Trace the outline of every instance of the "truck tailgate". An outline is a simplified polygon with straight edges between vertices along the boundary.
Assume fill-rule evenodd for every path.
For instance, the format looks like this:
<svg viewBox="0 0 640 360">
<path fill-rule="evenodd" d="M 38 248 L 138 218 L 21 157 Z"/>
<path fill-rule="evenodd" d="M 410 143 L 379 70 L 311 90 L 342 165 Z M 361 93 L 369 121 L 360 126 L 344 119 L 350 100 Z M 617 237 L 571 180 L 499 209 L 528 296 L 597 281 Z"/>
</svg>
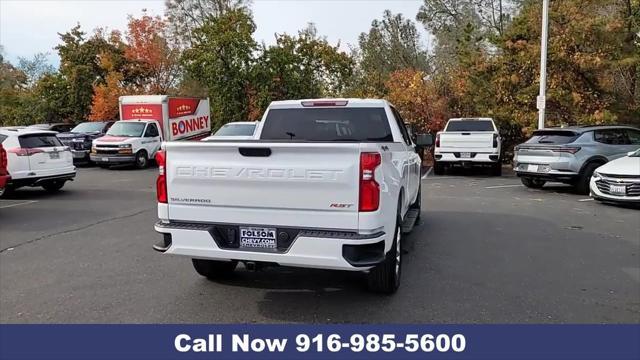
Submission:
<svg viewBox="0 0 640 360">
<path fill-rule="evenodd" d="M 312 228 L 326 228 L 326 224 L 332 224 L 331 229 L 357 229 L 358 221 L 359 171 L 360 143 L 312 143 L 244 142 L 235 141 L 231 142 L 170 142 L 165 144 L 167 177 L 168 207 L 169 218 L 174 221 L 202 222 L 289 226 Z"/>
<path fill-rule="evenodd" d="M 457 149 L 472 151 L 477 150 L 487 150 L 493 147 L 493 132 L 444 132 L 440 134 L 440 148 Z"/>
</svg>

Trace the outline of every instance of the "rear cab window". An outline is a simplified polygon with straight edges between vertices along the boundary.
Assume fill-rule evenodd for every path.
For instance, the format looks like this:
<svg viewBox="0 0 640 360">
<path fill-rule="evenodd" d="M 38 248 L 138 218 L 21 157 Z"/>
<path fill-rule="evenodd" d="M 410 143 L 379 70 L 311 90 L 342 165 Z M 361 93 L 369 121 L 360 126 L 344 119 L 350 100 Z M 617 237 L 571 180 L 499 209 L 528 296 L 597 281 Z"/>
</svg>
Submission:
<svg viewBox="0 0 640 360">
<path fill-rule="evenodd" d="M 19 136 L 19 141 L 21 148 L 36 148 L 57 147 L 64 146 L 54 134 L 46 134 L 27 134 Z"/>
<path fill-rule="evenodd" d="M 338 142 L 393 142 L 393 138 L 386 113 L 384 108 L 365 107 L 359 108 L 354 107 L 350 108 L 308 108 L 274 109 L 269 110 L 263 126 L 261 140 L 283 140 L 298 141 L 321 142 L 325 141 Z"/>
<path fill-rule="evenodd" d="M 450 120 L 447 125 L 445 132 L 467 132 L 486 131 L 491 132 L 495 131 L 495 130 L 492 120 L 471 119 L 466 119 L 464 120 Z"/>
<path fill-rule="evenodd" d="M 532 144 L 568 144 L 573 142 L 579 137 L 578 133 L 572 131 L 560 130 L 537 130 L 539 131 L 534 131 L 532 137 L 525 143 Z"/>
</svg>

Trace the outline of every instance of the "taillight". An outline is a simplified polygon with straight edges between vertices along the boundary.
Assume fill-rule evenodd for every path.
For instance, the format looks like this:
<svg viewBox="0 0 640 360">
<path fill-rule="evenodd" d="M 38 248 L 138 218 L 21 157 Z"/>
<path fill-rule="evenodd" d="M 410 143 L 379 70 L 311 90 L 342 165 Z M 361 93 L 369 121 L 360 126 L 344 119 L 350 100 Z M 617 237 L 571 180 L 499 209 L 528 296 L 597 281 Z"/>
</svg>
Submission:
<svg viewBox="0 0 640 360">
<path fill-rule="evenodd" d="M 553 147 L 552 152 L 567 153 L 574 154 L 578 152 L 581 148 L 579 147 L 564 147 L 562 148 L 554 148 Z"/>
<path fill-rule="evenodd" d="M 40 149 L 34 148 L 12 148 L 5 150 L 9 153 L 12 153 L 17 155 L 18 156 L 30 156 L 39 153 L 43 153 L 44 151 Z"/>
<path fill-rule="evenodd" d="M 8 166 L 7 154 L 3 147 L 1 145 L 0 147 L 0 171 L 2 171 L 4 172 Z"/>
<path fill-rule="evenodd" d="M 302 101 L 301 104 L 304 107 L 324 107 L 341 106 L 345 106 L 348 104 L 348 100 L 333 100 L 331 101 Z"/>
<path fill-rule="evenodd" d="M 497 148 L 498 146 L 498 134 L 493 134 L 493 148 Z"/>
<path fill-rule="evenodd" d="M 156 152 L 155 159 L 158 166 L 159 172 L 158 177 L 156 182 L 157 198 L 158 203 L 168 203 L 167 189 L 165 168 L 166 162 L 166 155 L 164 151 L 161 150 Z"/>
<path fill-rule="evenodd" d="M 381 155 L 378 153 L 362 153 L 360 159 L 360 180 L 359 203 L 359 212 L 369 212 L 378 210 L 380 199 L 380 192 L 379 185 L 375 180 L 375 170 L 381 163 Z"/>
<path fill-rule="evenodd" d="M 435 143 L 435 147 L 440 147 L 440 134 L 437 134 L 436 137 Z"/>
</svg>

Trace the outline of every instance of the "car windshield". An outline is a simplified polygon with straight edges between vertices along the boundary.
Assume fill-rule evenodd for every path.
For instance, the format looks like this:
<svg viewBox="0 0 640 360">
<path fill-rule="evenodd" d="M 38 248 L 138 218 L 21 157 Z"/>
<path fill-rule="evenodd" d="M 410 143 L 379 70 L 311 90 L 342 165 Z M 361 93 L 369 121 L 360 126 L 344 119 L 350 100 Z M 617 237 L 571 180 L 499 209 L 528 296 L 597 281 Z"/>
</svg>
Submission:
<svg viewBox="0 0 640 360">
<path fill-rule="evenodd" d="M 252 136 L 254 132 L 256 124 L 226 124 L 217 131 L 213 136 Z"/>
<path fill-rule="evenodd" d="M 534 131 L 532 137 L 525 143 L 534 144 L 567 144 L 572 142 L 576 140 L 580 136 L 576 132 L 563 130 L 541 130 L 539 131 Z"/>
<path fill-rule="evenodd" d="M 488 120 L 476 120 L 470 119 L 468 120 L 454 120 L 449 122 L 445 131 L 450 132 L 478 131 L 494 131 L 494 127 L 492 121 Z"/>
<path fill-rule="evenodd" d="M 365 142 L 392 142 L 393 138 L 384 108 L 308 108 L 306 109 L 273 109 L 268 112 L 262 131 L 261 139 L 272 140 L 326 141 Z"/>
<path fill-rule="evenodd" d="M 146 124 L 138 122 L 117 122 L 108 130 L 107 135 L 117 136 L 132 137 L 141 137 Z"/>
<path fill-rule="evenodd" d="M 71 130 L 71 132 L 79 133 L 100 132 L 104 127 L 104 123 L 102 122 L 85 122 L 78 125 Z"/>
</svg>

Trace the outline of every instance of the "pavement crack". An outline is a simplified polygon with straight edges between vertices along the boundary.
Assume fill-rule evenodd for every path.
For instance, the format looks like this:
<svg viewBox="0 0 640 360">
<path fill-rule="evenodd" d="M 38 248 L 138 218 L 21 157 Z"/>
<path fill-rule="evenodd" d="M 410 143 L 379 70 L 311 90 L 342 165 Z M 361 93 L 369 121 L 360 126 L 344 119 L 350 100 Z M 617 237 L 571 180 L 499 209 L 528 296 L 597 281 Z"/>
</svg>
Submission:
<svg viewBox="0 0 640 360">
<path fill-rule="evenodd" d="M 0 249 L 0 254 L 11 250 L 49 238 L 57 236 L 75 232 L 87 229 L 97 225 L 126 218 L 132 216 L 136 216 L 143 213 L 150 211 L 152 209 L 146 209 L 139 211 L 124 215 L 112 217 L 95 222 L 76 228 L 70 229 L 55 233 L 44 235 L 37 238 L 26 241 L 15 245 Z"/>
</svg>

